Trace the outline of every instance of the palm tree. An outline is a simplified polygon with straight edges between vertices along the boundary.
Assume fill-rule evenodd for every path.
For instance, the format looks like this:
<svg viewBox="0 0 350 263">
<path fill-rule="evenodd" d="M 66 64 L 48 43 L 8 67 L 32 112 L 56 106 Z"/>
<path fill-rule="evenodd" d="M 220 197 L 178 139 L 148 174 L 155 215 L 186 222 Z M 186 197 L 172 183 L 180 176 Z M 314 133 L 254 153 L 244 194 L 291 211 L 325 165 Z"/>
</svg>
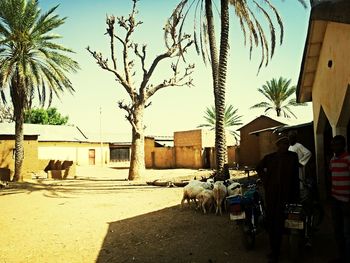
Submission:
<svg viewBox="0 0 350 263">
<path fill-rule="evenodd" d="M 228 108 L 226 105 L 225 107 L 224 122 L 225 130 L 229 130 L 229 131 L 235 138 L 237 142 L 237 140 L 239 136 L 237 132 L 235 130 L 229 129 L 242 124 L 241 118 L 242 116 L 237 114 L 238 109 L 234 109 L 233 105 L 229 105 Z M 210 128 L 212 130 L 214 130 L 216 126 L 216 115 L 215 108 L 216 107 L 212 106 L 206 108 L 204 118 L 206 122 L 207 123 L 201 124 L 197 127 L 199 128 L 204 127 Z"/>
<path fill-rule="evenodd" d="M 289 115 L 293 115 L 296 118 L 295 114 L 291 111 L 290 106 L 304 106 L 308 104 L 304 103 L 297 103 L 295 98 L 290 98 L 290 96 L 295 95 L 296 90 L 296 86 L 290 86 L 291 79 L 287 80 L 286 78 L 280 77 L 278 80 L 274 78 L 272 80 L 268 81 L 260 88 L 258 90 L 268 101 L 261 102 L 254 105 L 250 108 L 265 108 L 265 113 L 268 114 L 271 110 L 275 111 L 278 117 L 282 115 L 287 118 L 292 117 Z"/>
<path fill-rule="evenodd" d="M 61 18 L 54 13 L 58 6 L 54 7 L 44 14 L 39 7 L 38 0 L 0 0 L 0 88 L 2 100 L 6 103 L 6 99 L 4 89 L 9 87 L 11 100 L 14 108 L 15 124 L 15 171 L 13 180 L 17 180 L 20 178 L 23 159 L 24 158 L 23 143 L 23 133 L 24 111 L 30 108 L 34 94 L 38 94 L 39 103 L 44 104 L 47 98 L 50 102 L 54 93 L 57 97 L 65 90 L 70 92 L 74 92 L 72 84 L 65 73 L 76 72 L 79 64 L 64 54 L 73 52 L 72 51 L 52 41 L 61 38 L 61 37 L 51 32 L 64 23 L 65 18 Z"/>
<path fill-rule="evenodd" d="M 270 58 L 274 55 L 276 41 L 275 24 L 277 21 L 280 30 L 280 44 L 282 44 L 283 38 L 283 27 L 282 20 L 276 8 L 271 4 L 269 0 L 265 0 L 258 2 L 254 0 L 249 1 L 231 0 L 221 0 L 221 24 L 220 53 L 219 57 L 215 40 L 215 32 L 212 8 L 212 0 L 181 0 L 175 10 L 182 9 L 189 3 L 188 9 L 184 13 L 184 21 L 185 21 L 190 9 L 195 7 L 194 18 L 194 40 L 198 54 L 201 54 L 205 63 L 209 59 L 212 68 L 214 99 L 217 119 L 216 126 L 216 149 L 217 176 L 222 177 L 224 164 L 227 162 L 227 154 L 224 130 L 224 113 L 227 65 L 229 30 L 229 4 L 233 7 L 244 36 L 244 43 L 249 43 L 250 56 L 254 46 L 260 46 L 261 50 L 261 60 L 258 69 L 258 73 L 263 65 L 267 66 Z M 269 25 L 270 35 L 270 41 L 267 40 L 264 30 L 258 19 L 253 12 L 253 8 L 257 9 L 263 16 Z M 306 6 L 306 0 L 298 0 L 302 5 Z M 270 11 L 276 19 L 276 22 L 271 19 Z M 210 57 L 208 54 L 208 43 L 209 45 Z M 199 26 L 197 25 L 199 19 Z M 197 31 L 199 27 L 199 34 Z"/>
</svg>

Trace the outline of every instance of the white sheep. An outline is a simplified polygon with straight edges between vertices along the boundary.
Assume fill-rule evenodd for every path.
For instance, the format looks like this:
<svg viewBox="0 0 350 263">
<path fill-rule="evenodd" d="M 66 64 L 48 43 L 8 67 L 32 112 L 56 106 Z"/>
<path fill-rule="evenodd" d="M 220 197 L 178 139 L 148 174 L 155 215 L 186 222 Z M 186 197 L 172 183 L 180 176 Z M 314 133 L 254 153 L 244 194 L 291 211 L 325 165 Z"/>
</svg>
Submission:
<svg viewBox="0 0 350 263">
<path fill-rule="evenodd" d="M 205 215 L 207 211 L 206 208 L 208 208 L 210 212 L 214 204 L 214 197 L 213 190 L 205 189 L 201 191 L 196 197 L 198 199 L 199 203 L 199 207 L 201 207 L 204 213 Z"/>
<path fill-rule="evenodd" d="M 223 181 L 216 181 L 214 185 L 213 191 L 215 203 L 216 205 L 216 213 L 217 215 L 219 211 L 220 213 L 221 216 L 222 214 L 222 210 L 221 206 L 223 201 L 227 195 L 227 191 L 226 186 L 225 186 Z"/>
<path fill-rule="evenodd" d="M 210 189 L 209 190 L 213 188 L 213 184 L 209 182 L 203 182 L 196 180 L 191 180 L 183 189 L 183 197 L 181 203 L 181 207 L 183 207 L 185 199 L 189 205 L 190 207 L 190 200 L 193 200 L 197 206 L 196 198 L 198 194 L 202 191 L 206 189 Z"/>
<path fill-rule="evenodd" d="M 234 195 L 232 196 L 237 195 L 242 195 L 242 189 L 240 183 L 236 182 L 235 182 L 231 183 L 231 184 L 227 186 L 227 195 L 229 196 Z"/>
</svg>

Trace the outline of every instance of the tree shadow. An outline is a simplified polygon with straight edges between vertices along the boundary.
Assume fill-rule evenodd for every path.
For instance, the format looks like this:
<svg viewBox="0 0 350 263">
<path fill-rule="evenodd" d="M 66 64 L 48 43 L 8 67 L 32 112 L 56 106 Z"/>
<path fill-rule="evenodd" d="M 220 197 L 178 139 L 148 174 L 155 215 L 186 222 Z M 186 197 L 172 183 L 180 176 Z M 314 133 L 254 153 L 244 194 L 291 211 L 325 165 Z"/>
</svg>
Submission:
<svg viewBox="0 0 350 263">
<path fill-rule="evenodd" d="M 236 225 L 230 221 L 227 214 L 220 216 L 216 216 L 212 214 L 205 215 L 198 211 L 186 208 L 182 209 L 178 206 L 174 206 L 168 208 L 127 219 L 110 223 L 107 234 L 105 238 L 96 262 L 100 263 L 109 262 L 167 262 L 171 263 L 186 262 L 265 262 L 266 258 L 261 256 L 265 253 L 266 248 L 265 235 L 258 236 L 259 246 L 253 251 L 246 251 L 241 244 L 240 232 Z"/>
<path fill-rule="evenodd" d="M 227 262 L 252 263 L 267 262 L 266 256 L 269 251 L 269 244 L 266 232 L 259 233 L 256 239 L 256 247 L 252 250 L 246 250 L 242 243 L 242 234 L 236 224 L 230 220 L 227 214 L 218 217 L 213 214 L 203 215 L 201 212 L 186 208 L 182 209 L 178 206 L 175 206 L 122 220 L 109 223 L 108 230 L 96 261 L 98 263 L 116 262 L 120 263 L 127 262 L 151 263 L 156 262 L 176 263 L 181 262 L 205 262 L 218 263 Z M 317 263 L 328 262 L 335 251 L 331 233 L 329 229 L 329 217 L 324 223 L 320 232 L 316 234 L 313 248 L 309 251 L 303 250 L 303 254 L 298 262 L 313 262 Z M 281 262 L 291 262 L 288 247 L 288 239 L 285 235 L 282 243 Z"/>
<path fill-rule="evenodd" d="M 112 169 L 117 170 L 129 170 L 130 167 L 128 166 L 111 166 L 108 168 Z"/>
<path fill-rule="evenodd" d="M 119 191 L 123 191 L 124 192 L 129 191 L 131 192 L 135 190 L 148 191 L 155 187 L 144 184 L 126 181 L 108 180 L 64 180 L 62 181 L 39 180 L 31 182 L 23 182 L 9 183 L 8 187 L 0 189 L 0 196 L 20 194 L 31 194 L 34 192 L 41 192 L 45 197 L 56 198 L 74 198 L 86 194 L 114 194 Z"/>
</svg>

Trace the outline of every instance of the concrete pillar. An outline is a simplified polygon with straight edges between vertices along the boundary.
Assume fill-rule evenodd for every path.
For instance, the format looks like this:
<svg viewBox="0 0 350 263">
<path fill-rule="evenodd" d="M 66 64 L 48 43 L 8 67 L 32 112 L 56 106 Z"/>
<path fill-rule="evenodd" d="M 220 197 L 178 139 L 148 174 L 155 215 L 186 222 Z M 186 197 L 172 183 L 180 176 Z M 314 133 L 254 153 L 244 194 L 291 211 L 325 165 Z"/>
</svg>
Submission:
<svg viewBox="0 0 350 263">
<path fill-rule="evenodd" d="M 345 137 L 346 139 L 347 135 L 347 127 L 332 126 L 332 131 L 333 137 L 336 135 L 341 135 Z"/>
<path fill-rule="evenodd" d="M 316 157 L 315 155 L 316 163 L 316 167 L 317 181 L 321 200 L 326 200 L 327 198 L 326 177 L 325 179 L 326 174 L 324 169 L 325 165 L 324 150 L 324 137 L 323 133 L 318 133 L 320 134 L 315 134 L 315 145 Z"/>
</svg>

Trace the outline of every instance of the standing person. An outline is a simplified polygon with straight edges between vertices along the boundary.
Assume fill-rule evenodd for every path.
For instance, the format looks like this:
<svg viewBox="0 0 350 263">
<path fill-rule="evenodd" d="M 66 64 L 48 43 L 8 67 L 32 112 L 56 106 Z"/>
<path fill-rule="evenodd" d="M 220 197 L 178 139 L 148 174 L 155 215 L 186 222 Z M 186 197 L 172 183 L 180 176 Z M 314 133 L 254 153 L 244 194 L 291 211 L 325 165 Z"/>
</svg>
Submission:
<svg viewBox="0 0 350 263">
<path fill-rule="evenodd" d="M 299 162 L 299 174 L 300 186 L 300 190 L 303 190 L 303 183 L 305 180 L 305 167 L 311 157 L 311 151 L 304 147 L 301 143 L 297 142 L 297 135 L 296 131 L 290 131 L 288 134 L 289 143 L 290 145 L 288 150 L 297 153 Z"/>
<path fill-rule="evenodd" d="M 284 136 L 281 136 L 276 140 L 277 152 L 272 153 L 265 156 L 256 167 L 256 171 L 262 180 L 265 192 L 266 214 L 267 228 L 270 242 L 271 254 L 269 255 L 270 261 L 274 263 L 278 261 L 280 250 L 280 246 L 284 229 L 284 211 L 286 203 L 293 203 L 297 202 L 299 195 L 298 164 L 298 157 L 296 153 L 288 151 L 289 143 L 288 137 Z"/>
<path fill-rule="evenodd" d="M 333 223 L 335 238 L 340 258 L 330 261 L 336 263 L 350 263 L 350 154 L 345 150 L 346 142 L 345 137 L 338 135 L 331 140 L 331 147 L 334 154 L 333 158 L 330 160 L 331 180 L 331 194 L 332 198 L 331 203 Z"/>
</svg>

